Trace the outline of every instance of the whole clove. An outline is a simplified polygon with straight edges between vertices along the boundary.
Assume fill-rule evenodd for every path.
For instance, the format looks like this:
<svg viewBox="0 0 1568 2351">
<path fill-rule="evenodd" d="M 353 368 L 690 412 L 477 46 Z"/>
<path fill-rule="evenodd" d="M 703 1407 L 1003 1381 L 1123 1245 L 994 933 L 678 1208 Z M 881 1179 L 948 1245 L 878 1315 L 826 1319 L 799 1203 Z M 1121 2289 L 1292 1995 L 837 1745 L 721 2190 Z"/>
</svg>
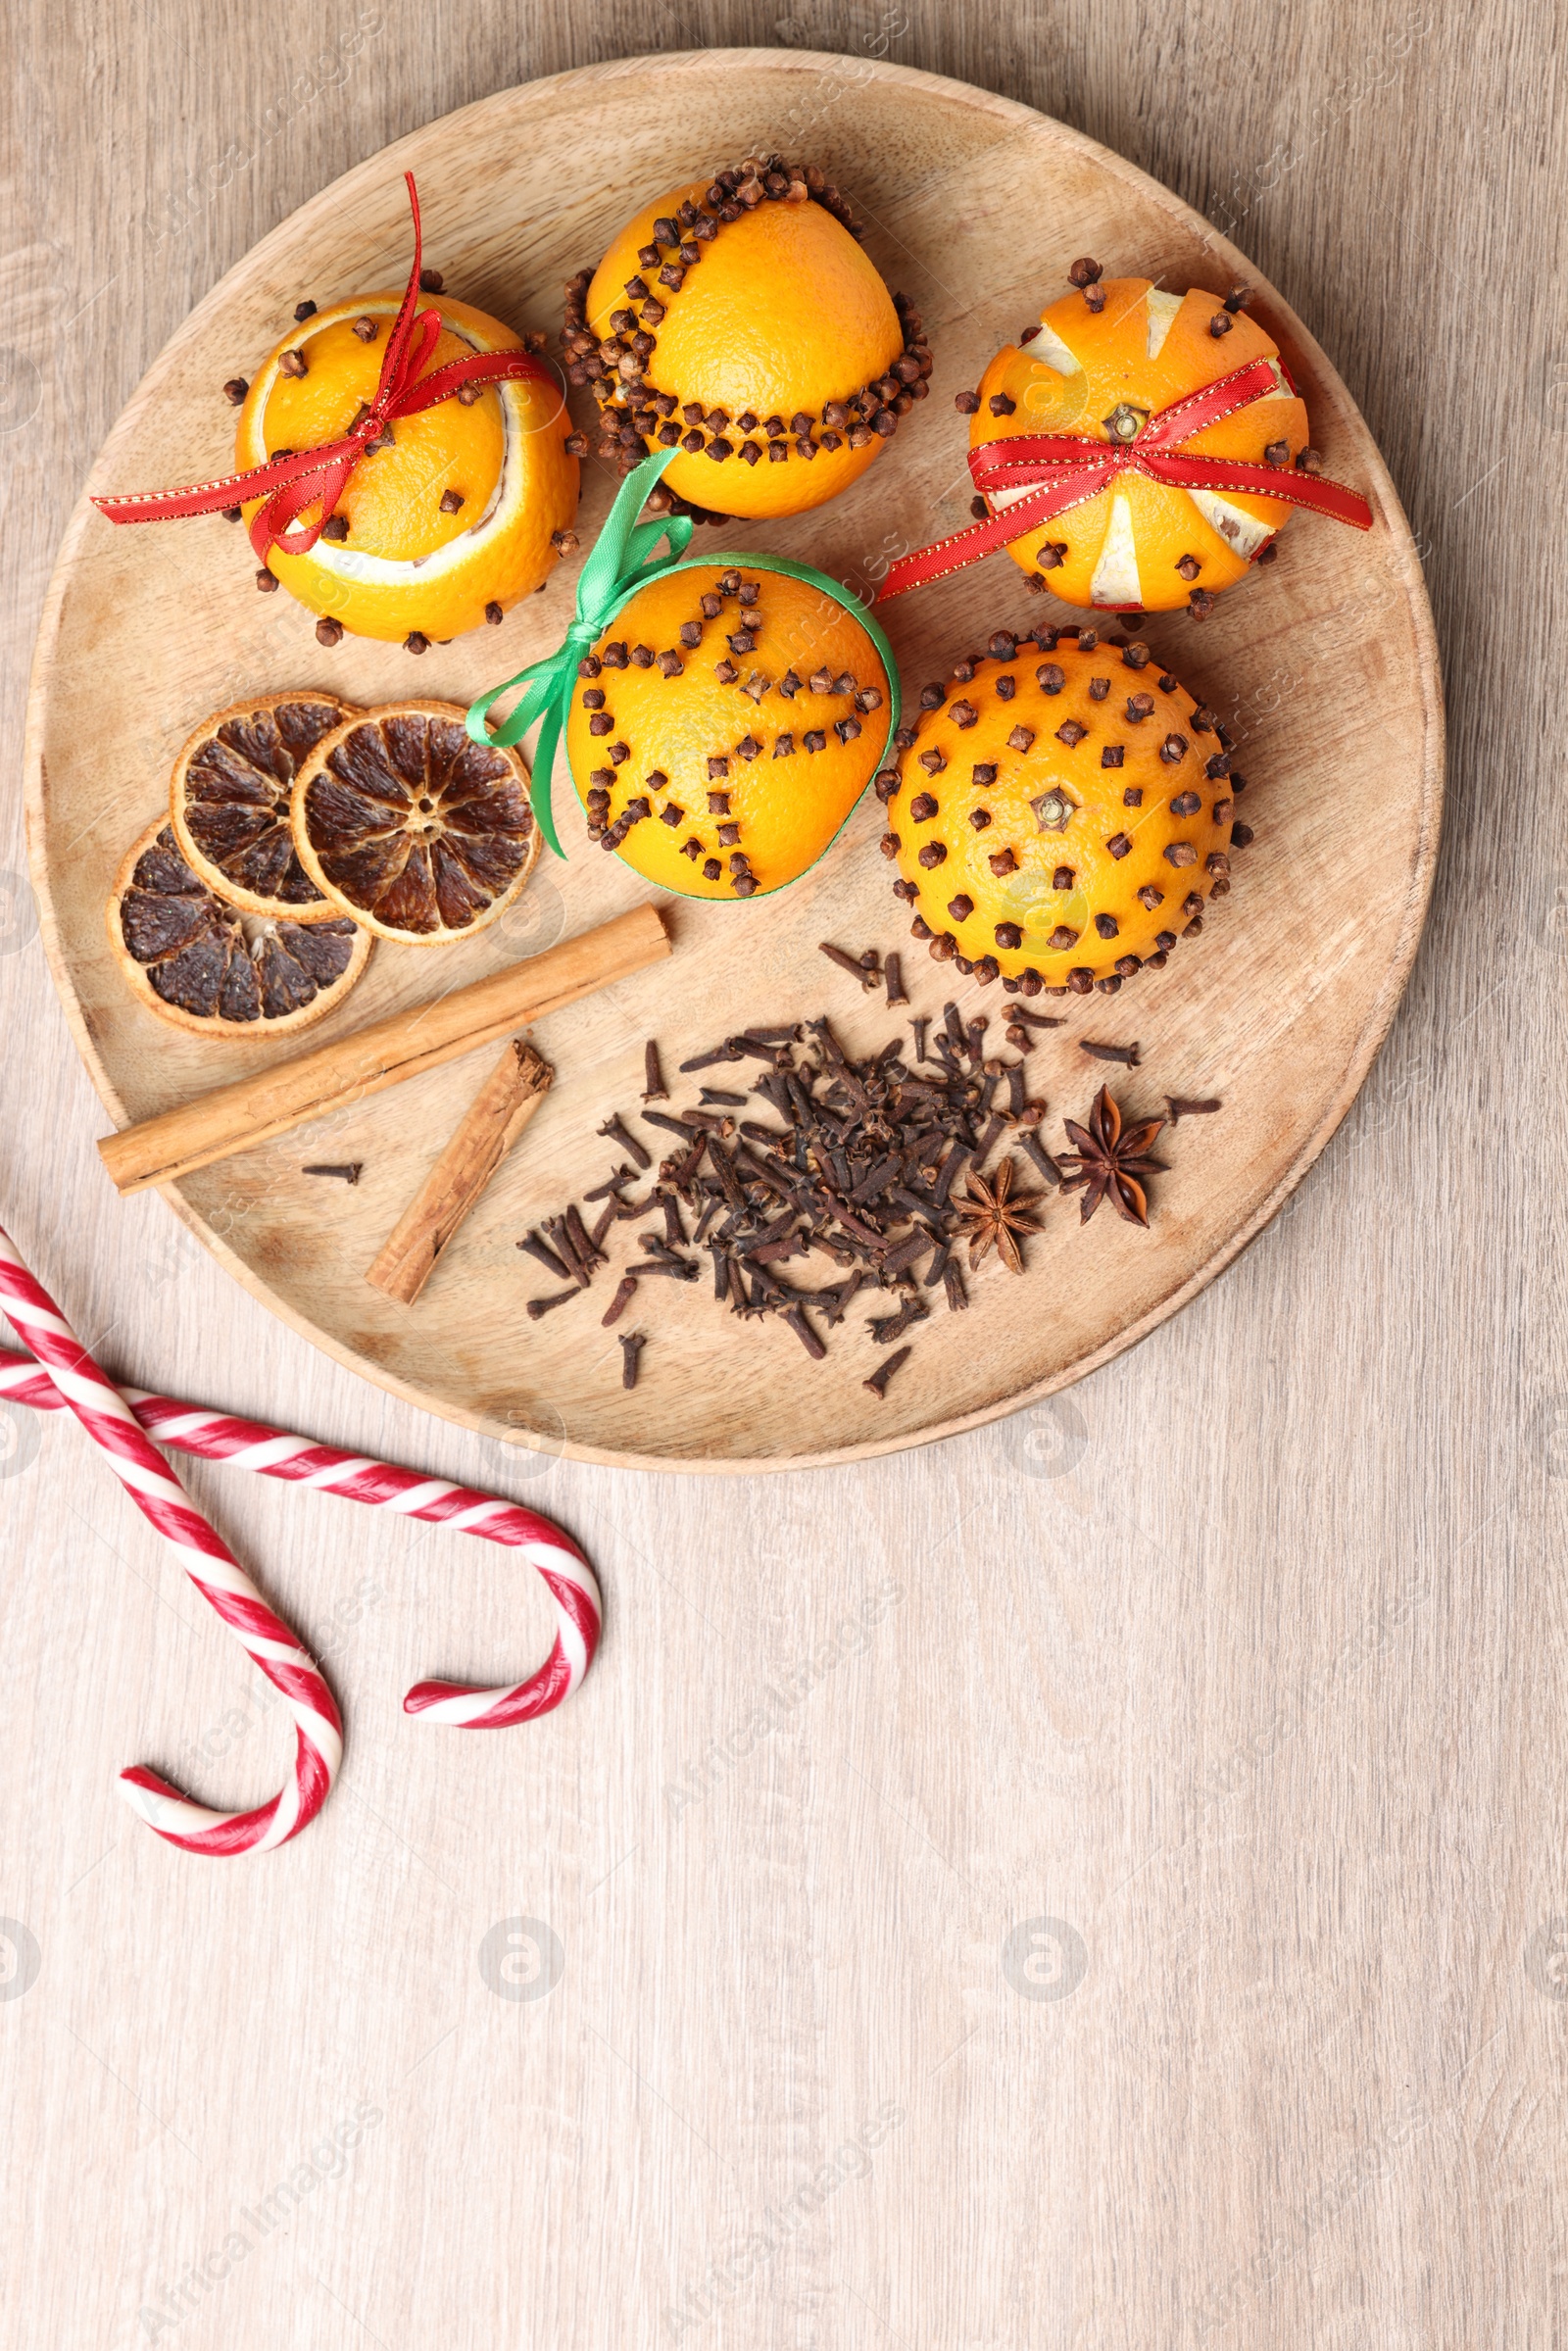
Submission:
<svg viewBox="0 0 1568 2351">
<path fill-rule="evenodd" d="M 721 1193 L 713 1192 L 710 1196 L 700 1216 L 692 1237 L 694 1245 L 704 1243 L 710 1227 L 722 1210 L 724 1203 Z"/>
<path fill-rule="evenodd" d="M 808 1353 L 815 1360 L 823 1359 L 827 1352 L 825 1344 L 809 1324 L 804 1307 L 798 1303 L 786 1309 L 783 1318 L 800 1339 Z"/>
<path fill-rule="evenodd" d="M 965 1145 L 956 1144 L 944 1163 L 937 1179 L 935 1196 L 938 1206 L 946 1206 L 951 1194 L 954 1182 L 962 1164 L 973 1157 L 972 1151 Z"/>
<path fill-rule="evenodd" d="M 641 1100 L 646 1103 L 668 1099 L 667 1090 L 662 1079 L 657 1040 L 651 1038 L 645 1044 L 645 1085 Z"/>
<path fill-rule="evenodd" d="M 1001 1112 L 993 1114 L 973 1153 L 973 1166 L 976 1172 L 982 1169 L 997 1142 L 1007 1127 L 1007 1118 Z"/>
<path fill-rule="evenodd" d="M 850 976 L 856 979 L 864 992 L 869 992 L 879 984 L 880 975 L 875 966 L 875 957 L 869 965 L 861 958 L 858 958 L 833 944 L 820 942 L 819 951 Z"/>
<path fill-rule="evenodd" d="M 876 1345 L 885 1346 L 900 1338 L 914 1322 L 924 1318 L 928 1310 L 924 1301 L 915 1292 L 906 1296 L 898 1312 L 892 1316 L 870 1319 L 867 1327 Z"/>
<path fill-rule="evenodd" d="M 576 1286 L 565 1291 L 547 1297 L 536 1298 L 527 1301 L 526 1311 L 530 1319 L 537 1320 L 547 1313 L 580 1295 L 580 1291 Z"/>
<path fill-rule="evenodd" d="M 843 1321 L 847 1308 L 864 1283 L 865 1274 L 857 1267 L 837 1290 L 821 1295 L 831 1298 L 833 1302 L 825 1311 L 825 1318 L 832 1327 Z"/>
<path fill-rule="evenodd" d="M 646 1344 L 646 1336 L 641 1333 L 629 1333 L 620 1335 L 619 1343 L 623 1353 L 622 1385 L 624 1390 L 633 1390 L 637 1384 L 641 1351 Z"/>
<path fill-rule="evenodd" d="M 638 1285 L 635 1276 L 629 1273 L 622 1277 L 610 1306 L 602 1320 L 602 1327 L 612 1327 L 622 1313 L 636 1292 Z"/>
<path fill-rule="evenodd" d="M 623 1163 L 611 1176 L 598 1186 L 584 1192 L 583 1197 L 586 1201 L 596 1201 L 616 1195 L 626 1182 L 634 1179 L 636 1171 L 630 1163 Z"/>
<path fill-rule="evenodd" d="M 1019 1129 L 1016 1138 L 1019 1147 L 1045 1180 L 1054 1187 L 1060 1187 L 1062 1180 L 1062 1170 L 1040 1142 L 1037 1134 L 1032 1129 Z"/>
<path fill-rule="evenodd" d="M 603 1252 L 587 1233 L 576 1205 L 572 1202 L 565 1211 L 565 1222 L 570 1241 L 582 1262 L 591 1270 L 597 1264 L 606 1262 Z"/>
<path fill-rule="evenodd" d="M 880 1268 L 884 1275 L 895 1276 L 906 1271 L 932 1248 L 932 1240 L 929 1231 L 920 1229 L 899 1244 L 882 1257 Z"/>
<path fill-rule="evenodd" d="M 616 1221 L 621 1212 L 621 1202 L 612 1198 L 589 1234 L 589 1239 L 596 1252 L 602 1253 L 601 1246 L 612 1224 Z"/>
<path fill-rule="evenodd" d="M 910 1347 L 906 1345 L 898 1349 L 871 1375 L 860 1384 L 880 1400 L 884 1398 L 888 1384 L 908 1358 L 912 1350 Z"/>
<path fill-rule="evenodd" d="M 340 1180 L 352 1186 L 357 1184 L 363 1169 L 363 1162 L 347 1163 L 314 1163 L 303 1166 L 300 1172 L 306 1176 L 330 1178 Z"/>
<path fill-rule="evenodd" d="M 599 1136 L 612 1140 L 630 1154 L 639 1169 L 646 1170 L 652 1166 L 652 1156 L 641 1143 L 625 1126 L 619 1113 L 615 1112 L 596 1131 Z"/>
<path fill-rule="evenodd" d="M 543 1220 L 543 1229 L 558 1253 L 564 1261 L 568 1275 L 584 1288 L 591 1284 L 592 1266 L 584 1252 L 580 1250 L 564 1214 Z"/>
<path fill-rule="evenodd" d="M 1220 1099 L 1195 1099 L 1175 1097 L 1166 1097 L 1168 1122 L 1173 1126 L 1177 1125 L 1183 1116 L 1212 1114 L 1222 1109 L 1223 1104 Z"/>
<path fill-rule="evenodd" d="M 1140 1053 L 1137 1041 L 1127 1047 L 1084 1039 L 1079 1039 L 1079 1050 L 1092 1058 L 1119 1064 L 1128 1068 L 1137 1068 L 1140 1064 Z"/>
<path fill-rule="evenodd" d="M 884 957 L 883 974 L 886 993 L 886 1001 L 889 1006 L 905 1004 L 908 1002 L 902 971 L 902 956 L 895 951 Z"/>
<path fill-rule="evenodd" d="M 563 1281 L 571 1279 L 570 1267 L 535 1233 L 531 1232 L 515 1244 L 516 1248 L 528 1254 L 555 1276 Z"/>
</svg>

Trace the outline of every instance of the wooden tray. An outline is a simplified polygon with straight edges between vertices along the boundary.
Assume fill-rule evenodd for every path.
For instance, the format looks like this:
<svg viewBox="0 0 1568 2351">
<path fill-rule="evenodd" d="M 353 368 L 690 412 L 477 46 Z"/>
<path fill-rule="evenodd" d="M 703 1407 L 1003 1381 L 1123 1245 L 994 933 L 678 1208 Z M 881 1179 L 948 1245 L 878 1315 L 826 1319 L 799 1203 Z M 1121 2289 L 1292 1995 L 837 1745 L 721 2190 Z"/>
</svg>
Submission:
<svg viewBox="0 0 1568 2351">
<path fill-rule="evenodd" d="M 597 1462 L 724 1471 L 847 1460 L 973 1427 L 1079 1378 L 1179 1308 L 1246 1245 L 1298 1183 L 1352 1101 L 1394 1014 L 1419 937 L 1437 849 L 1443 759 L 1441 690 L 1421 574 L 1398 503 L 1364 422 L 1316 343 L 1230 244 L 1170 193 L 1090 140 L 1001 97 L 908 70 L 793 52 L 707 52 L 594 68 L 502 93 L 425 127 L 341 178 L 270 234 L 199 306 L 153 366 L 99 455 L 91 490 L 171 485 L 229 469 L 234 420 L 220 384 L 253 368 L 307 294 L 319 303 L 404 281 L 410 245 L 402 170 L 418 174 L 429 260 L 453 291 L 521 327 L 560 328 L 560 285 L 651 195 L 757 150 L 808 154 L 843 185 L 871 223 L 867 250 L 923 313 L 937 360 L 931 397 L 849 495 L 792 522 L 703 531 L 693 553 L 766 546 L 869 583 L 889 557 L 966 518 L 965 431 L 952 399 L 1059 288 L 1075 254 L 1180 288 L 1246 277 L 1303 392 L 1329 470 L 1365 490 L 1380 518 L 1368 537 L 1306 515 L 1291 523 L 1277 563 L 1223 597 L 1207 624 L 1154 616 L 1141 632 L 1240 738 L 1256 839 L 1201 939 L 1114 999 L 1062 1000 L 1069 1021 L 1030 1062 L 1054 1141 L 1105 1074 L 1077 1052 L 1079 1035 L 1141 1040 L 1144 1067 L 1115 1089 L 1133 1116 L 1159 1110 L 1164 1092 L 1222 1096 L 1224 1112 L 1167 1134 L 1151 1231 L 1054 1200 L 1021 1280 L 989 1261 L 963 1317 L 934 1311 L 881 1404 L 860 1384 L 880 1358 L 856 1311 L 815 1365 L 782 1324 L 738 1322 L 700 1286 L 644 1283 L 636 1319 L 651 1335 L 637 1391 L 622 1392 L 618 1344 L 598 1322 L 612 1284 L 534 1326 L 521 1308 L 546 1282 L 513 1243 L 609 1167 L 597 1124 L 639 1101 L 644 1038 L 659 1035 L 667 1069 L 739 1026 L 828 1011 L 853 1051 L 881 1046 L 893 1019 L 816 954 L 818 940 L 903 949 L 915 1012 L 985 1008 L 999 1037 L 1006 1000 L 935 965 L 906 935 L 875 844 L 879 812 L 869 796 L 833 851 L 797 888 L 753 909 L 673 905 L 674 959 L 540 1025 L 536 1041 L 561 1073 L 548 1102 L 412 1311 L 368 1289 L 365 1270 L 493 1059 L 493 1048 L 170 1189 L 171 1205 L 255 1296 L 353 1369 L 461 1424 Z M 102 905 L 123 848 L 162 805 L 173 752 L 203 715 L 253 691 L 321 683 L 365 704 L 413 692 L 464 702 L 558 641 L 572 609 L 575 561 L 506 620 L 422 658 L 359 640 L 323 653 L 301 606 L 254 592 L 248 547 L 220 517 L 116 531 L 82 501 L 69 526 L 42 621 L 28 719 L 28 835 L 47 953 L 82 1055 L 115 1119 L 139 1118 L 259 1064 L 270 1049 L 188 1039 L 134 1004 L 108 956 Z M 359 992 L 309 1042 L 467 979 L 635 902 L 647 885 L 589 846 L 563 775 L 555 792 L 569 861 L 546 859 L 514 916 L 477 941 L 442 953 L 379 947 Z M 886 612 L 908 690 L 999 628 L 1068 616 L 1001 556 Z M 613 485 L 589 462 L 579 527 L 588 545 Z M 364 1160 L 357 1190 L 300 1177 L 314 1158 Z"/>
</svg>

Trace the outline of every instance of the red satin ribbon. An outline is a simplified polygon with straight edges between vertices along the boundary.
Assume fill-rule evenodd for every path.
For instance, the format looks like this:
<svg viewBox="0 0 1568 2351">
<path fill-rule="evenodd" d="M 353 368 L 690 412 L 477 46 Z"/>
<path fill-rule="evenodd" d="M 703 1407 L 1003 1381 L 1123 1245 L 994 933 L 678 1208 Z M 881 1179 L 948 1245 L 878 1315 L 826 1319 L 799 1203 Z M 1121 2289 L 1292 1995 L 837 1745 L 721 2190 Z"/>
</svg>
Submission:
<svg viewBox="0 0 1568 2351">
<path fill-rule="evenodd" d="M 454 395 L 464 384 L 520 380 L 553 380 L 549 366 L 527 353 L 515 351 L 472 356 L 421 375 L 442 328 L 438 310 L 417 311 L 421 258 L 420 215 L 414 174 L 406 176 L 414 224 L 414 257 L 406 292 L 386 343 L 375 398 L 341 440 L 273 460 L 249 471 L 179 489 L 96 497 L 91 502 L 115 523 L 153 521 L 218 512 L 262 496 L 267 500 L 252 519 L 249 535 L 259 561 L 265 563 L 273 544 L 292 556 L 310 553 L 367 448 L 395 418 L 415 414 Z M 319 519 L 294 527 L 298 515 L 310 506 L 319 506 Z"/>
<path fill-rule="evenodd" d="M 1374 523 L 1371 509 L 1354 491 L 1326 478 L 1210 455 L 1183 453 L 1178 445 L 1237 410 L 1279 390 L 1272 362 L 1260 358 L 1152 416 L 1132 443 L 1102 442 L 1082 436 L 1027 436 L 995 440 L 970 450 L 969 465 L 976 488 L 983 493 L 1028 485 L 1032 493 L 979 522 L 893 563 L 877 598 L 880 603 L 965 566 L 1107 488 L 1120 474 L 1135 473 L 1175 488 L 1241 492 L 1291 502 L 1367 530 Z"/>
</svg>

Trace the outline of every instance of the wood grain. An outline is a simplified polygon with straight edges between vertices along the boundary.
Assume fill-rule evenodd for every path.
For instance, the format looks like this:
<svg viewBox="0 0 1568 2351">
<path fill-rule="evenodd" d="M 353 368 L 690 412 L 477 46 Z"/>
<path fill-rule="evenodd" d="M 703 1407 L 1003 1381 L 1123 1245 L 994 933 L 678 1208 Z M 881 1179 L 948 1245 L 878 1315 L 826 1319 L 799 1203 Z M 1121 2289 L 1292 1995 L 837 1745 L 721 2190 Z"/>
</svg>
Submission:
<svg viewBox="0 0 1568 2351">
<path fill-rule="evenodd" d="M 442 1736 L 401 1716 L 401 1690 L 437 1670 L 498 1681 L 545 1654 L 549 1619 L 528 1579 L 473 1543 L 199 1467 L 192 1482 L 266 1591 L 318 1646 L 348 1717 L 345 1771 L 310 1835 L 253 1869 L 186 1864 L 122 1817 L 113 1773 L 145 1756 L 221 1803 L 256 1799 L 281 1777 L 287 1735 L 69 1425 L 0 1429 L 0 1913 L 33 1937 L 0 1945 L 3 2150 L 4 2335 L 29 2345 L 342 2351 L 347 2344 L 844 2347 L 1546 2351 L 1562 2340 L 1564 1773 L 1568 1347 L 1556 1105 L 1568 1074 L 1559 548 L 1565 481 L 1564 94 L 1552 14 L 1489 0 L 1462 18 L 1405 6 L 386 6 L 284 0 L 264 15 L 117 0 L 95 13 L 17 6 L 3 126 L 0 537 L 11 618 L 0 668 L 6 772 L 20 777 L 28 649 L 72 507 L 114 418 L 192 306 L 295 208 L 397 136 L 526 78 L 619 56 L 753 43 L 837 51 L 834 94 L 780 136 L 843 144 L 881 59 L 946 73 L 1033 105 L 1151 171 L 1239 245 L 1331 355 L 1389 461 L 1426 567 L 1449 696 L 1450 794 L 1431 915 L 1408 992 L 1359 1101 L 1283 1212 L 1190 1308 L 1061 1397 L 941 1445 L 833 1470 L 708 1483 L 491 1444 L 354 1376 L 250 1298 L 158 1199 L 115 1199 L 94 1150 L 105 1123 L 46 970 L 25 884 L 19 790 L 0 846 L 0 1211 L 122 1375 L 515 1494 L 570 1527 L 605 1580 L 607 1637 L 583 1692 L 549 1722 L 495 1738 Z M 505 1999 L 488 1935 L 518 1918 L 547 1921 L 564 1957 L 548 1997 Z M 1034 297 L 1034 220 L 999 170 L 992 200 L 1017 258 L 1008 328 Z M 1350 712 L 1281 629 L 1271 693 L 1327 690 L 1345 726 L 1380 726 L 1381 699 Z M 1024 1946 L 1026 1998 L 1002 1964 L 1009 1935 L 1044 1917 L 1081 1937 Z M 342 2161 L 326 2142 L 364 2100 L 376 2113 Z M 888 2099 L 903 2119 L 823 2173 Z M 564 926 L 546 897 L 518 953 Z"/>
<path fill-rule="evenodd" d="M 1020 1283 L 992 1259 L 966 1318 L 940 1312 L 922 1326 L 913 1363 L 883 1398 L 864 1386 L 880 1355 L 858 1303 L 819 1368 L 803 1377 L 798 1337 L 781 1323 L 739 1325 L 696 1283 L 659 1300 L 635 1395 L 587 1302 L 517 1333 L 537 1282 L 514 1238 L 604 1176 L 613 1154 L 596 1132 L 612 1108 L 634 1110 L 643 1039 L 657 1034 L 673 1065 L 746 1025 L 832 1012 L 853 1051 L 876 1051 L 894 1023 L 819 958 L 817 942 L 906 947 L 907 915 L 874 848 L 882 811 L 869 795 L 831 851 L 790 890 L 741 908 L 684 900 L 669 910 L 676 960 L 600 995 L 541 1031 L 561 1075 L 534 1148 L 503 1169 L 416 1316 L 368 1302 L 361 1269 L 473 1078 L 465 1068 L 340 1110 L 308 1088 L 314 1154 L 363 1159 L 368 1174 L 324 1227 L 319 1194 L 257 1117 L 247 1150 L 191 1181 L 216 1153 L 161 1148 L 221 1056 L 254 1066 L 287 1048 L 173 1035 L 127 993 L 107 947 L 100 902 L 163 788 L 159 737 L 179 711 L 170 748 L 242 689 L 279 691 L 327 675 L 309 612 L 254 591 L 252 557 L 220 519 L 116 532 L 84 501 L 69 528 L 38 639 L 27 780 L 45 944 L 101 1093 L 144 1123 L 102 1147 L 117 1183 L 181 1176 L 176 1206 L 257 1294 L 353 1367 L 492 1436 L 546 1395 L 577 1458 L 710 1470 L 845 1460 L 975 1425 L 1077 1379 L 1197 1295 L 1291 1193 L 1353 1099 L 1401 993 L 1430 891 L 1441 804 L 1442 704 L 1429 612 L 1405 520 L 1370 435 L 1321 350 L 1262 282 L 1250 308 L 1284 352 L 1328 469 L 1377 502 L 1371 534 L 1296 518 L 1271 568 L 1251 574 L 1200 628 L 1180 612 L 1139 623 L 1154 654 L 1231 724 L 1250 782 L 1243 812 L 1259 836 L 1196 941 L 1116 999 L 1066 1000 L 1067 1026 L 1028 1062 L 1055 1149 L 1094 1092 L 1079 1037 L 1137 1036 L 1145 1074 L 1122 1092 L 1131 1116 L 1159 1110 L 1162 1092 L 1221 1095 L 1224 1119 L 1175 1138 L 1152 1231 L 1081 1226 L 1072 1202 L 1056 1202 Z M 397 275 L 407 170 L 418 175 L 428 252 L 467 296 L 523 327 L 552 317 L 548 294 L 655 192 L 701 175 L 706 157 L 751 152 L 822 102 L 834 75 L 816 60 L 776 52 L 586 72 L 496 95 L 361 166 L 279 227 L 205 299 L 161 354 L 98 455 L 90 490 L 218 473 L 232 416 L 217 390 L 244 353 L 267 346 L 308 279 L 324 301 Z M 874 260 L 918 304 L 938 358 L 930 398 L 848 494 L 760 536 L 873 594 L 885 546 L 922 544 L 964 518 L 963 427 L 952 400 L 1019 328 L 1018 252 L 1001 223 L 999 189 L 1052 226 L 1030 255 L 1035 306 L 1085 250 L 1111 270 L 1225 290 L 1244 266 L 1205 221 L 1113 156 L 1008 100 L 883 66 L 815 142 L 825 171 L 857 188 Z M 420 687 L 458 705 L 559 644 L 573 587 L 567 565 L 495 630 L 480 629 L 413 662 L 401 647 L 348 639 L 329 656 L 332 681 L 364 706 Z M 883 609 L 907 691 L 1003 626 L 1081 615 L 1024 593 L 1017 568 L 1001 557 Z M 572 933 L 647 897 L 639 875 L 596 854 L 564 778 L 558 788 L 568 857 L 551 870 Z M 336 1054 L 338 1034 L 428 980 L 432 952 L 383 947 L 303 1068 Z M 997 1046 L 1006 999 L 907 951 L 914 1013 L 989 1013 Z M 450 989 L 507 923 L 439 955 Z M 722 562 L 760 537 L 744 521 L 705 536 Z M 220 625 L 184 635 L 174 616 L 207 603 Z M 579 517 L 586 547 L 603 516 L 598 479 Z M 748 1383 L 745 1424 L 727 1410 L 737 1376 Z"/>
</svg>

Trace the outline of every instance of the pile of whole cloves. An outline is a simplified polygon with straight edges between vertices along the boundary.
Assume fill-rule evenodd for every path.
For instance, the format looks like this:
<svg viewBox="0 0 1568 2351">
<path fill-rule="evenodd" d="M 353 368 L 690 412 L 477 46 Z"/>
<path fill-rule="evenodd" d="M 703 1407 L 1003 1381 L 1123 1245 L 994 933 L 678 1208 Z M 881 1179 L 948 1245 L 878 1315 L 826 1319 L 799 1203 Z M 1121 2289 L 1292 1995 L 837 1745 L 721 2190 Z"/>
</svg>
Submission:
<svg viewBox="0 0 1568 2351">
<path fill-rule="evenodd" d="M 708 1254 L 714 1298 L 744 1319 L 778 1315 L 815 1360 L 828 1352 L 822 1330 L 839 1326 L 858 1296 L 886 1309 L 867 1318 L 873 1341 L 890 1348 L 926 1316 L 937 1291 L 953 1312 L 969 1304 L 958 1253 L 983 1218 L 967 1180 L 981 1177 L 1000 1144 L 1019 1151 L 1050 1186 L 1060 1185 L 1063 1172 L 1038 1140 L 1045 1103 L 1028 1100 L 1024 1059 L 987 1057 L 984 1014 L 965 1023 L 950 1002 L 940 1023 L 918 1018 L 877 1052 L 860 1060 L 847 1054 L 827 1018 L 745 1030 L 681 1064 L 681 1075 L 701 1078 L 697 1105 L 673 1112 L 647 1106 L 666 1099 L 656 1042 L 647 1047 L 647 1083 L 637 1119 L 675 1138 L 655 1175 L 651 1153 L 618 1111 L 598 1130 L 618 1152 L 612 1174 L 582 1197 L 598 1213 L 591 1227 L 575 1202 L 516 1245 L 566 1286 L 527 1303 L 535 1320 L 585 1292 L 609 1259 L 605 1245 L 616 1221 L 635 1225 L 640 1253 L 623 1271 L 603 1322 L 615 1324 L 646 1278 L 697 1282 Z M 1007 1039 L 1025 1051 L 1059 1020 L 1009 1004 Z M 910 1350 L 902 1347 L 864 1384 L 878 1398 Z M 836 1278 L 808 1286 L 783 1269 L 825 1258 Z M 634 1385 L 642 1336 L 626 1335 L 624 1384 Z M 745 1115 L 756 1098 L 771 1116 Z M 895 971 L 888 994 L 905 1001 Z"/>
</svg>

